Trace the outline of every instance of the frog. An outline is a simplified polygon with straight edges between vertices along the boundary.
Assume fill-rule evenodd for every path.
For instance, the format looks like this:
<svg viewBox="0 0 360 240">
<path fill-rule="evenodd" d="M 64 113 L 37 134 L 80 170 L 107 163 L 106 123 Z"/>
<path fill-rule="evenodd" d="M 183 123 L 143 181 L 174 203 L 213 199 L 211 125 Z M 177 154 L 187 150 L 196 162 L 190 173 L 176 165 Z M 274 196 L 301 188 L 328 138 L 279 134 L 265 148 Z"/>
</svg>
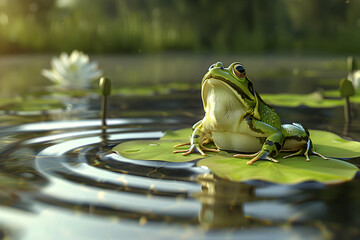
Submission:
<svg viewBox="0 0 360 240">
<path fill-rule="evenodd" d="M 280 152 L 293 152 L 283 157 L 286 158 L 297 156 L 304 156 L 306 161 L 310 161 L 310 155 L 316 155 L 326 160 L 327 158 L 315 151 L 308 129 L 299 123 L 294 123 L 282 124 L 279 116 L 276 112 L 273 106 L 264 101 L 258 92 L 254 88 L 252 80 L 248 77 L 244 66 L 239 62 L 235 62 L 231 64 L 226 68 L 222 62 L 217 62 L 209 67 L 208 71 L 202 79 L 201 86 L 201 95 L 205 117 L 193 125 L 192 130 L 193 130 L 188 143 L 183 143 L 175 146 L 175 148 L 187 145 L 191 145 L 188 149 L 182 150 L 174 150 L 173 153 L 181 153 L 185 155 L 199 152 L 202 156 L 206 156 L 206 152 L 219 152 L 222 150 L 234 152 L 233 157 L 251 158 L 247 163 L 250 165 L 259 160 L 266 160 L 276 163 L 280 162 L 276 159 Z M 215 148 L 207 147 L 208 142 L 213 144 Z"/>
</svg>

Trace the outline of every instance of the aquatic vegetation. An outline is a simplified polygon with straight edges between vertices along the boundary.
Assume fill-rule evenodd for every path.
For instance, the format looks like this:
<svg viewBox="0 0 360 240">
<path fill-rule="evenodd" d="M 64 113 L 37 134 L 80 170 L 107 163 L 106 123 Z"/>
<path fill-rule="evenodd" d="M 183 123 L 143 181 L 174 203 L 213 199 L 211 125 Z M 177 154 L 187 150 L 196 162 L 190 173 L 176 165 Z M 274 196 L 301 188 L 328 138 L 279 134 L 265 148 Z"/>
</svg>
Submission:
<svg viewBox="0 0 360 240">
<path fill-rule="evenodd" d="M 246 1 L 234 8 L 233 1 L 187 1 L 183 0 L 146 3 L 142 0 L 94 1 L 78 0 L 46 1 L 42 0 L 30 1 L 26 3 L 20 0 L 2 1 L 2 8 L 0 14 L 0 24 L 2 28 L 2 43 L 0 47 L 0 52 L 9 52 L 17 50 L 41 50 L 49 51 L 71 49 L 75 46 L 80 46 L 88 51 L 105 52 L 109 53 L 120 52 L 150 52 L 166 50 L 187 50 L 224 51 L 241 53 L 248 52 L 257 52 L 296 51 L 330 53 L 359 52 L 360 47 L 357 40 L 359 36 L 358 25 L 358 14 L 360 7 L 355 1 L 338 1 L 334 0 L 320 1 L 288 1 L 284 0 L 264 1 L 260 4 L 256 1 Z M 277 26 L 275 32 L 270 26 Z M 304 11 L 308 14 L 297 14 Z M 242 29 L 234 32 L 233 29 Z M 35 32 L 37 37 L 33 37 Z"/>
<path fill-rule="evenodd" d="M 341 182 L 351 180 L 359 169 L 357 167 L 344 161 L 333 159 L 336 158 L 354 158 L 360 156 L 360 143 L 355 141 L 348 141 L 330 132 L 315 130 L 310 130 L 310 134 L 316 150 L 329 158 L 329 160 L 325 160 L 313 155 L 310 162 L 306 162 L 304 157 L 299 156 L 287 159 L 282 159 L 283 153 L 278 156 L 279 163 L 274 163 L 267 161 L 259 161 L 251 165 L 246 165 L 247 159 L 243 158 L 234 158 L 232 153 L 224 151 L 217 153 L 209 153 L 206 157 L 196 154 L 185 156 L 172 153 L 173 146 L 188 140 L 188 137 L 191 133 L 191 129 L 183 129 L 174 132 L 170 131 L 163 137 L 159 140 L 140 140 L 124 142 L 116 146 L 113 150 L 123 157 L 131 159 L 154 160 L 172 162 L 183 162 L 196 161 L 197 166 L 209 168 L 213 173 L 220 177 L 233 181 L 261 180 L 284 184 L 294 184 L 307 181 L 316 181 L 328 184 Z"/>
<path fill-rule="evenodd" d="M 356 59 L 354 57 L 350 56 L 349 56 L 347 60 L 347 64 L 348 72 L 347 80 L 351 81 L 353 86 L 355 89 L 359 89 L 360 87 L 360 69 L 358 69 L 358 63 Z"/>
<path fill-rule="evenodd" d="M 107 116 L 108 102 L 108 97 L 111 93 L 111 80 L 108 78 L 102 77 L 99 82 L 100 90 L 101 88 L 102 102 L 102 128 L 104 131 L 107 127 L 106 120 Z"/>
<path fill-rule="evenodd" d="M 57 99 L 47 99 L 35 98 L 31 99 L 27 98 L 23 99 L 24 98 L 7 98 L 9 99 L 2 98 L 4 99 L 0 99 L 0 110 L 4 111 L 15 112 L 31 112 L 48 111 L 55 110 L 64 109 L 65 107 L 64 103 Z"/>
<path fill-rule="evenodd" d="M 345 122 L 348 124 L 352 123 L 351 122 L 351 108 L 350 97 L 355 95 L 355 91 L 354 87 L 353 82 L 345 78 L 341 80 L 339 85 L 340 85 L 339 89 L 340 93 L 340 96 L 344 98 L 345 99 L 344 110 Z"/>
<path fill-rule="evenodd" d="M 325 238 L 319 233 L 314 234 L 310 227 L 330 235 L 340 231 L 357 234 L 356 226 L 342 220 L 345 214 L 356 223 L 358 219 L 356 208 L 359 197 L 356 193 L 359 183 L 358 177 L 349 182 L 335 186 L 325 186 L 316 182 L 294 185 L 286 185 L 309 181 L 316 181 L 328 184 L 350 181 L 359 169 L 345 161 L 335 159 L 325 160 L 312 156 L 309 164 L 304 158 L 284 159 L 279 156 L 280 164 L 260 161 L 249 167 L 246 159 L 234 159 L 232 154 L 224 151 L 204 157 L 197 155 L 185 157 L 171 153 L 174 145 L 186 141 L 191 130 L 170 131 L 158 141 L 165 129 L 175 129 L 197 118 L 199 112 L 196 86 L 185 83 L 178 85 L 159 82 L 154 88 L 147 89 L 143 83 L 135 90 L 131 87 L 115 89 L 109 116 L 106 134 L 101 131 L 99 116 L 100 99 L 89 97 L 88 92 L 94 93 L 97 89 L 86 91 L 79 89 L 51 92 L 36 96 L 44 99 L 38 106 L 49 104 L 45 99 L 65 94 L 74 107 L 60 113 L 57 121 L 48 121 L 43 111 L 38 113 L 41 118 L 29 124 L 18 125 L 17 116 L 2 119 L 2 168 L 3 222 L 17 231 L 26 232 L 25 238 L 40 238 L 44 236 L 55 236 L 60 239 L 72 236 L 83 238 L 85 228 L 87 236 L 100 238 L 123 235 L 129 238 L 141 238 L 146 235 L 153 239 L 162 238 L 212 238 L 217 239 L 250 237 L 261 239 L 265 236 L 278 237 Z M 312 130 L 311 134 L 317 151 L 332 157 L 351 158 L 359 156 L 359 142 L 348 141 L 328 132 Z M 312 126 L 321 129 L 332 129 L 339 132 L 339 125 L 324 126 L 323 121 L 316 121 Z M 318 117 L 327 120 L 331 118 L 334 109 L 319 110 Z M 110 151 L 114 144 L 122 142 L 119 150 L 120 156 Z M 309 102 L 323 101 L 320 93 L 316 93 Z M 305 109 L 282 109 L 283 114 L 298 112 Z M 300 121 L 306 122 L 312 119 L 310 114 L 302 114 Z M 103 85 L 102 95 L 109 95 L 108 88 Z M 37 231 L 39 225 L 51 230 Z M 86 112 L 76 110 L 79 103 Z M 356 165 L 360 158 L 349 160 Z M 122 116 L 138 113 L 127 119 Z M 267 181 L 263 182 L 247 181 L 252 179 Z M 337 90 L 338 101 L 343 102 Z M 18 222 L 28 223 L 19 227 Z M 298 97 L 306 100 L 306 94 Z M 4 100 L 4 105 L 12 102 Z M 289 115 L 290 119 L 300 119 Z M 23 117 L 27 122 L 30 117 Z M 301 228 L 301 232 L 293 228 Z"/>
<path fill-rule="evenodd" d="M 329 108 L 333 107 L 342 106 L 344 103 L 338 94 L 337 98 L 325 98 L 321 92 L 314 92 L 307 94 L 291 94 L 287 93 L 275 94 L 262 94 L 264 100 L 272 105 L 276 106 L 285 107 L 292 107 L 305 106 L 313 108 Z"/>
<path fill-rule="evenodd" d="M 352 72 L 348 74 L 348 78 L 351 82 L 352 81 L 353 84 L 355 89 L 360 89 L 360 70 L 359 70 Z"/>
<path fill-rule="evenodd" d="M 89 56 L 79 51 L 75 50 L 69 55 L 66 53 L 61 53 L 59 57 L 52 59 L 51 64 L 52 69 L 50 70 L 46 69 L 42 70 L 42 75 L 52 81 L 60 87 L 65 88 L 76 88 L 74 89 L 89 88 L 91 85 L 91 81 L 98 78 L 102 75 L 102 71 L 98 69 L 98 64 L 95 62 L 90 62 Z"/>
</svg>

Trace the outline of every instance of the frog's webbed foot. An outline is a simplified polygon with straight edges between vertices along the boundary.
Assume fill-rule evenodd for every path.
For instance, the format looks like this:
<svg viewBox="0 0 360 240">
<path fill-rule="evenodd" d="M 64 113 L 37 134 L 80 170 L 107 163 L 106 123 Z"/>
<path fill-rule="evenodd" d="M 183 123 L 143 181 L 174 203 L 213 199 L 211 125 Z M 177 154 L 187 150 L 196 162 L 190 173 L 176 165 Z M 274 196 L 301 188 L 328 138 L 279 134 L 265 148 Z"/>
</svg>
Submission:
<svg viewBox="0 0 360 240">
<path fill-rule="evenodd" d="M 207 155 L 203 152 L 205 151 L 218 152 L 221 150 L 217 149 L 208 148 L 200 144 L 183 143 L 185 144 L 180 144 L 175 146 L 175 148 L 177 148 L 181 146 L 190 145 L 191 145 L 189 149 L 185 150 L 177 150 L 172 152 L 175 153 L 182 153 L 183 155 L 187 155 L 191 153 L 198 152 L 203 156 L 205 156 Z"/>
<path fill-rule="evenodd" d="M 182 146 L 189 145 L 190 145 L 190 148 L 185 150 L 177 150 L 172 152 L 175 153 L 182 153 L 183 155 L 187 155 L 191 153 L 193 153 L 197 151 L 198 152 L 203 156 L 207 156 L 206 155 L 203 151 L 200 145 L 201 144 L 197 144 L 183 143 L 185 144 L 180 144 L 175 146 L 175 148 Z"/>
<path fill-rule="evenodd" d="M 313 147 L 312 144 L 311 140 L 309 139 L 306 145 L 303 146 L 305 147 L 301 149 L 294 153 L 283 157 L 284 159 L 287 158 L 297 156 L 305 156 L 307 162 L 311 161 L 310 160 L 309 155 L 316 155 L 324 159 L 324 160 L 328 160 L 328 158 L 324 156 L 319 153 L 315 152 Z"/>
<path fill-rule="evenodd" d="M 232 157 L 239 157 L 252 158 L 251 160 L 246 163 L 249 165 L 251 165 L 258 160 L 266 160 L 271 161 L 275 163 L 278 163 L 279 161 L 269 156 L 269 152 L 262 150 L 260 150 L 260 151 L 253 154 L 237 154 Z"/>
</svg>

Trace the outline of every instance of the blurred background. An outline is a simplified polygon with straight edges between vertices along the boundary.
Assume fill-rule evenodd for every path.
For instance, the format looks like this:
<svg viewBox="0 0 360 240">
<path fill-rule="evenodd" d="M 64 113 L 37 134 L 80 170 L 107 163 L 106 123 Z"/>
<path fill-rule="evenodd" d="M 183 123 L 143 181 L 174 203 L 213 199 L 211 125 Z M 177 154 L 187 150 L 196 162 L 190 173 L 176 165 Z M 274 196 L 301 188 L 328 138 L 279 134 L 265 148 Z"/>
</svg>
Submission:
<svg viewBox="0 0 360 240">
<path fill-rule="evenodd" d="M 237 2 L 229 0 L 218 1 L 214 0 L 98 0 L 0 0 L 0 54 L 17 53 L 44 53 L 66 51 L 77 49 L 90 53 L 148 53 L 170 51 L 184 51 L 234 53 L 283 53 L 352 54 L 360 51 L 360 2 L 348 0 L 242 0 Z"/>
<path fill-rule="evenodd" d="M 309 93 L 317 90 L 319 81 L 336 88 L 340 79 L 347 76 L 346 58 L 350 55 L 357 57 L 360 51 L 360 1 L 342 0 L 242 0 L 237 2 L 229 0 L 218 1 L 214 0 L 78 0 L 0 0 L 0 97 L 22 96 L 53 83 L 40 74 L 42 69 L 49 69 L 51 58 L 59 56 L 62 51 L 69 54 L 76 49 L 90 55 L 91 59 L 99 63 L 99 67 L 105 75 L 111 77 L 115 87 L 151 86 L 172 83 L 200 84 L 201 78 L 212 63 L 222 60 L 226 66 L 235 61 L 241 61 L 245 66 L 250 77 L 255 80 L 258 91 L 272 93 L 276 92 Z"/>
<path fill-rule="evenodd" d="M 236 61 L 242 62 L 255 88 L 265 100 L 274 105 L 283 123 L 300 122 L 308 128 L 326 130 L 351 139 L 360 140 L 359 93 L 351 99 L 352 109 L 345 109 L 352 118 L 351 126 L 344 115 L 344 101 L 338 92 L 340 80 L 348 76 L 347 56 L 360 57 L 360 0 L 98 0 L 0 0 L 0 235 L 0 239 L 117 239 L 119 235 L 129 238 L 144 239 L 225 239 L 241 238 L 264 239 L 271 235 L 275 239 L 359 239 L 360 213 L 359 176 L 347 184 L 325 186 L 316 182 L 307 182 L 302 185 L 278 185 L 262 183 L 234 183 L 209 174 L 207 167 L 195 167 L 195 161 L 183 163 L 153 162 L 127 159 L 112 152 L 112 147 L 123 141 L 138 139 L 157 139 L 165 131 L 190 127 L 204 116 L 200 90 L 201 80 L 211 64 L 221 60 L 227 66 Z M 103 74 L 112 80 L 112 95 L 109 100 L 107 134 L 100 130 L 101 104 L 97 76 L 91 79 L 87 75 L 90 64 L 80 66 L 65 61 L 67 68 L 57 67 L 57 71 L 69 75 L 77 69 L 80 77 L 74 73 L 69 89 L 62 89 L 42 74 L 44 69 L 52 69 L 54 61 L 75 50 L 84 52 L 83 63 L 89 55 L 91 63 L 96 63 Z M 359 158 L 347 160 L 359 166 Z M 79 87 L 84 79 L 90 81 Z"/>
</svg>

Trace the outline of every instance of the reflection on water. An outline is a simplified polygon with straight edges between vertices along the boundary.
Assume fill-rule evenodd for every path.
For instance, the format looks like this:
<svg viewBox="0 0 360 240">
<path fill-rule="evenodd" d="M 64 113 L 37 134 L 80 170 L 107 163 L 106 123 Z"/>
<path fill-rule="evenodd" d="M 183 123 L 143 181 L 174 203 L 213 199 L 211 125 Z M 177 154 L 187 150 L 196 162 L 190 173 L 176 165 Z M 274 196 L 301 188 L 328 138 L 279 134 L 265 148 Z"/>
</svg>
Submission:
<svg viewBox="0 0 360 240">
<path fill-rule="evenodd" d="M 348 212 L 360 199 L 359 195 L 350 194 L 360 184 L 358 179 L 342 185 L 329 187 L 315 183 L 306 183 L 293 186 L 284 186 L 255 181 L 244 183 L 230 182 L 216 177 L 205 168 L 196 167 L 195 162 L 177 163 L 126 159 L 111 152 L 111 147 L 122 141 L 130 139 L 149 139 L 162 137 L 164 129 L 171 129 L 182 123 L 174 118 L 167 118 L 161 125 L 154 119 L 123 119 L 109 120 L 108 138 L 104 140 L 101 136 L 100 120 L 91 120 L 32 123 L 8 128 L 3 135 L 9 136 L 9 140 L 1 153 L 1 183 L 0 202 L 1 206 L 0 225 L 3 233 L 15 238 L 26 239 L 62 239 L 66 238 L 87 239 L 110 239 L 120 235 L 125 238 L 176 239 L 216 239 L 244 237 L 266 239 L 287 239 L 291 238 L 328 239 L 335 236 L 346 230 L 349 237 L 359 236 L 355 224 L 360 220 L 357 213 Z M 353 220 L 351 224 L 343 225 L 342 220 L 343 214 L 350 214 Z M 345 186 L 349 194 L 345 197 L 342 190 Z M 351 206 L 339 208 L 345 203 Z M 352 210 L 359 210 L 358 206 Z"/>
<path fill-rule="evenodd" d="M 209 229 L 216 229 L 251 226 L 250 219 L 244 215 L 244 209 L 245 203 L 256 200 L 254 192 L 254 187 L 250 185 L 239 183 L 228 182 L 216 177 L 212 174 L 204 174 L 199 176 L 199 180 L 202 186 L 201 194 L 199 194 L 199 198 L 202 204 L 202 208 L 199 216 L 199 220 L 201 224 Z"/>
</svg>

